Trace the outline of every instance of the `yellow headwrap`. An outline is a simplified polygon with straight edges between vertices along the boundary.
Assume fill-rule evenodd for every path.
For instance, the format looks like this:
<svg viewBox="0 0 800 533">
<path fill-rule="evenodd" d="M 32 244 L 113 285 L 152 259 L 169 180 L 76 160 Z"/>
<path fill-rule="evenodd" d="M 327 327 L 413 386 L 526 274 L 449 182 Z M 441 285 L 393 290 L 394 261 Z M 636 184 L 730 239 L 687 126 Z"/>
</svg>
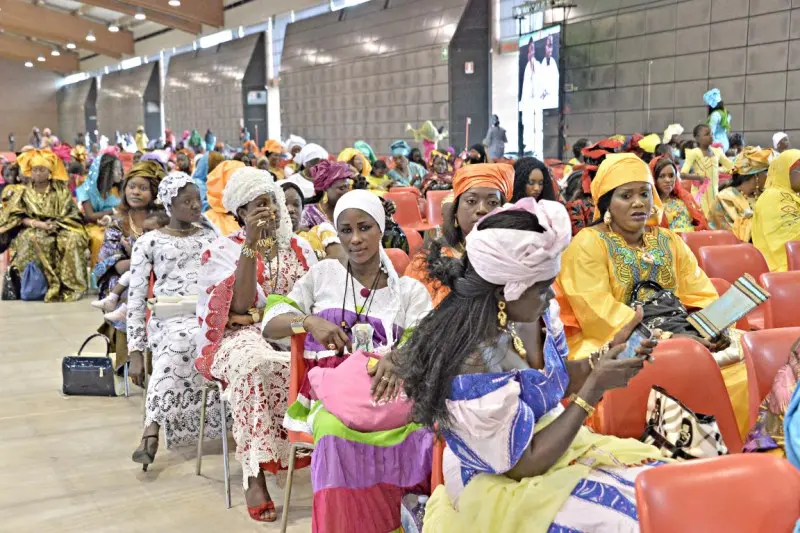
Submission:
<svg viewBox="0 0 800 533">
<path fill-rule="evenodd" d="M 595 205 L 594 220 L 600 219 L 600 212 L 597 206 L 599 201 L 604 195 L 622 185 L 637 182 L 645 182 L 651 184 L 656 212 L 648 221 L 648 225 L 655 225 L 660 222 L 663 211 L 663 205 L 659 196 L 656 191 L 654 180 L 648 166 L 642 159 L 631 153 L 608 154 L 600 165 L 595 176 L 591 183 L 591 192 L 593 201 Z"/>
<path fill-rule="evenodd" d="M 283 149 L 281 144 L 278 140 L 270 139 L 265 142 L 263 149 L 263 153 L 283 153 Z"/>
<path fill-rule="evenodd" d="M 658 135 L 653 133 L 653 134 L 648 135 L 643 138 L 639 140 L 638 144 L 641 149 L 650 154 L 654 154 L 656 148 L 660 143 L 660 139 Z"/>
<path fill-rule="evenodd" d="M 20 173 L 25 176 L 31 176 L 31 168 L 39 166 L 47 168 L 50 172 L 52 180 L 69 181 L 68 175 L 63 163 L 58 156 L 48 149 L 42 150 L 34 149 L 23 153 L 17 158 L 20 168 Z"/>
<path fill-rule="evenodd" d="M 752 241 L 764 256 L 771 271 L 788 271 L 788 264 L 785 247 L 785 242 L 800 239 L 800 227 L 796 222 L 800 216 L 800 198 L 792 189 L 790 179 L 791 170 L 800 160 L 800 150 L 792 149 L 782 152 L 770 165 L 765 188 L 755 205 L 752 229 Z"/>
<path fill-rule="evenodd" d="M 71 157 L 76 161 L 82 164 L 86 162 L 88 155 L 85 145 L 78 145 L 71 150 Z"/>
<path fill-rule="evenodd" d="M 768 149 L 760 149 L 759 147 L 747 146 L 737 156 L 734 161 L 734 173 L 741 175 L 750 175 L 765 171 L 770 167 L 770 158 L 772 154 L 772 150 Z"/>
<path fill-rule="evenodd" d="M 137 163 L 132 166 L 125 179 L 139 178 L 154 179 L 152 180 L 160 181 L 166 174 L 164 169 L 158 162 L 151 160 L 145 160 Z"/>
<path fill-rule="evenodd" d="M 371 174 L 372 166 L 368 160 L 360 150 L 351 147 L 343 150 L 338 156 L 337 161 L 349 163 L 354 157 L 359 157 L 362 163 L 362 168 L 361 175 L 368 178 Z"/>
<path fill-rule="evenodd" d="M 791 167 L 800 160 L 800 150 L 796 149 L 791 149 L 783 152 L 770 164 L 767 178 L 765 186 L 765 190 L 771 188 L 775 188 L 794 193 L 791 186 L 790 177 Z"/>
</svg>

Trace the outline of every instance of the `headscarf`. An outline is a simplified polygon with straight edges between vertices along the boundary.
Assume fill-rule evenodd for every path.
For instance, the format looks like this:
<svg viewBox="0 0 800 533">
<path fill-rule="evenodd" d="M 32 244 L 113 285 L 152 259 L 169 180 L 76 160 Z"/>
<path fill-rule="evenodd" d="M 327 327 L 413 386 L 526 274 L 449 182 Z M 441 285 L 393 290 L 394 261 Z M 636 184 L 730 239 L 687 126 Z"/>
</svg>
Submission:
<svg viewBox="0 0 800 533">
<path fill-rule="evenodd" d="M 570 220 L 567 211 L 560 203 L 546 200 L 537 201 L 532 198 L 525 198 L 514 204 L 509 204 L 504 208 L 498 208 L 482 220 L 504 211 L 526 211 L 535 215 L 545 231 L 541 232 L 494 228 L 479 230 L 480 221 L 466 237 L 466 250 L 470 263 L 480 277 L 489 282 L 504 287 L 504 296 L 507 301 L 517 301 L 525 291 L 536 283 L 555 278 L 559 271 L 561 255 L 570 242 L 572 233 Z"/>
<path fill-rule="evenodd" d="M 608 154 L 613 153 L 622 146 L 624 141 L 613 138 L 609 138 L 597 142 L 584 148 L 581 152 L 584 159 L 583 172 L 581 176 L 581 183 L 584 194 L 591 194 L 591 185 L 593 177 L 593 173 L 597 171 L 599 166 Z"/>
<path fill-rule="evenodd" d="M 337 158 L 339 162 L 349 163 L 353 158 L 357 157 L 361 159 L 362 165 L 361 175 L 368 178 L 371 174 L 372 166 L 367 156 L 364 155 L 361 151 L 354 147 L 352 148 L 347 148 L 340 152 Z"/>
<path fill-rule="evenodd" d="M 80 185 L 78 189 L 86 194 L 89 202 L 94 206 L 103 204 L 117 206 L 121 200 L 117 197 L 109 194 L 104 200 L 101 196 L 99 189 L 99 173 L 102 160 L 105 155 L 110 155 L 117 159 L 113 154 L 105 154 L 97 156 L 90 166 L 86 180 Z"/>
<path fill-rule="evenodd" d="M 314 184 L 308 180 L 299 173 L 296 173 L 281 181 L 281 183 L 289 182 L 296 186 L 301 190 L 304 203 L 309 200 L 315 197 L 315 193 Z"/>
<path fill-rule="evenodd" d="M 641 158 L 629 153 L 608 154 L 598 168 L 597 174 L 591 184 L 592 201 L 595 205 L 594 220 L 600 219 L 600 213 L 598 205 L 599 200 L 607 193 L 627 183 L 642 182 L 649 183 L 653 190 L 653 199 L 656 212 L 647 223 L 654 226 L 660 223 L 663 212 L 663 205 L 655 187 L 654 181 L 648 165 Z"/>
<path fill-rule="evenodd" d="M 470 150 L 474 149 L 478 152 L 481 158 L 481 162 L 477 164 L 484 163 L 490 162 L 487 156 L 486 150 L 483 144 L 478 143 L 471 146 Z M 471 163 L 474 164 L 476 163 Z"/>
<path fill-rule="evenodd" d="M 307 145 L 306 141 L 302 137 L 291 134 L 286 142 L 286 149 L 289 153 L 294 147 L 299 146 L 301 149 Z"/>
<path fill-rule="evenodd" d="M 665 156 L 655 157 L 650 163 L 649 167 L 654 180 L 657 181 L 656 168 L 661 160 L 667 160 L 672 167 L 675 173 L 675 182 L 673 188 L 672 193 L 683 202 L 692 218 L 695 229 L 699 231 L 710 229 L 706 218 L 703 213 L 694 200 L 690 192 L 682 187 L 678 165 L 670 158 Z M 665 228 L 669 229 L 669 222 L 665 215 L 661 220 L 660 225 Z M 657 190 L 654 190 L 654 197 L 659 195 Z"/>
<path fill-rule="evenodd" d="M 679 124 L 671 124 L 665 129 L 663 136 L 663 144 L 669 144 L 674 136 L 679 136 L 683 134 L 684 128 Z"/>
<path fill-rule="evenodd" d="M 171 205 L 173 200 L 178 194 L 180 190 L 188 184 L 192 184 L 193 180 L 189 175 L 181 171 L 172 171 L 159 183 L 158 192 L 158 198 L 164 207 L 167 215 L 171 215 Z"/>
<path fill-rule="evenodd" d="M 368 159 L 371 164 L 373 164 L 378 160 L 374 152 L 370 145 L 364 141 L 359 140 L 354 143 L 354 147 L 358 150 Z"/>
<path fill-rule="evenodd" d="M 76 161 L 84 165 L 88 157 L 88 153 L 84 145 L 78 145 L 71 150 L 71 157 Z"/>
<path fill-rule="evenodd" d="M 269 194 L 273 197 L 278 208 L 279 213 L 278 228 L 275 236 L 278 243 L 279 248 L 284 249 L 288 248 L 292 235 L 292 225 L 286 205 L 284 191 L 269 172 L 252 167 L 243 166 L 235 171 L 231 176 L 223 191 L 223 205 L 229 213 L 235 213 L 238 209 L 262 195 Z"/>
<path fill-rule="evenodd" d="M 274 139 L 270 139 L 265 142 L 263 149 L 264 154 L 271 153 L 276 153 L 280 154 L 283 152 L 283 148 L 280 142 Z"/>
<path fill-rule="evenodd" d="M 193 129 L 190 137 L 188 142 L 189 146 L 198 146 L 203 147 L 203 139 L 197 129 Z"/>
<path fill-rule="evenodd" d="M 326 159 L 317 164 L 311 169 L 310 174 L 313 180 L 315 192 L 319 193 L 325 191 L 334 185 L 338 181 L 345 180 L 353 178 L 353 173 L 348 163 L 332 162 Z"/>
<path fill-rule="evenodd" d="M 773 148 L 777 151 L 779 143 L 785 138 L 788 138 L 788 134 L 784 132 L 776 132 L 772 137 Z"/>
<path fill-rule="evenodd" d="M 650 154 L 654 154 L 656 148 L 660 142 L 660 138 L 657 134 L 653 133 L 653 134 L 648 135 L 639 140 L 639 147 L 645 152 Z"/>
<path fill-rule="evenodd" d="M 783 152 L 770 164 L 765 188 L 756 203 L 752 229 L 752 237 L 753 243 L 765 257 L 771 271 L 786 271 L 788 267 L 785 246 L 787 241 L 800 239 L 800 198 L 791 187 L 790 174 L 792 170 L 800 161 L 800 150 L 792 149 Z"/>
<path fill-rule="evenodd" d="M 428 162 L 428 166 L 432 169 L 435 158 L 439 157 L 443 159 L 447 163 L 449 158 L 449 154 L 441 152 L 437 150 L 433 150 L 430 154 Z"/>
<path fill-rule="evenodd" d="M 440 133 L 433 122 L 429 120 L 422 124 L 419 129 L 415 129 L 409 124 L 407 125 L 406 130 L 412 133 L 416 142 L 420 142 L 424 140 L 430 141 L 436 143 L 448 136 L 448 133 L 446 129 Z"/>
<path fill-rule="evenodd" d="M 150 152 L 146 153 L 141 157 L 140 162 L 145 161 L 151 161 L 161 165 L 162 169 L 166 172 L 167 164 L 168 159 L 169 161 L 169 153 L 165 151 L 161 150 L 155 150 Z"/>
<path fill-rule="evenodd" d="M 457 198 L 470 189 L 478 187 L 485 187 L 499 190 L 504 196 L 506 200 L 510 200 L 513 194 L 514 174 L 514 167 L 505 163 L 486 163 L 484 164 L 474 164 L 461 167 L 455 174 L 453 178 L 453 183 L 454 197 Z"/>
<path fill-rule="evenodd" d="M 194 171 L 195 161 L 198 160 L 199 162 L 199 157 L 203 157 L 203 154 L 198 154 L 197 160 L 194 151 L 189 148 L 184 148 L 177 153 L 184 154 L 188 158 L 190 165 L 190 175 Z"/>
<path fill-rule="evenodd" d="M 156 161 L 143 159 L 131 167 L 125 179 L 129 180 L 133 178 L 141 178 L 152 179 L 158 182 L 166 175 L 166 173 L 163 166 Z"/>
<path fill-rule="evenodd" d="M 316 159 L 327 160 L 329 155 L 327 151 L 318 144 L 311 143 L 304 145 L 299 153 L 296 154 L 294 161 L 301 166 L 305 166 L 310 160 Z"/>
<path fill-rule="evenodd" d="M 221 153 L 217 151 L 213 151 L 208 154 L 208 171 L 210 172 L 214 170 L 217 166 L 225 160 L 225 156 Z"/>
<path fill-rule="evenodd" d="M 772 153 L 771 149 L 760 149 L 759 147 L 747 146 L 736 157 L 734 161 L 734 166 L 733 173 L 743 176 L 756 174 L 768 170 Z"/>
<path fill-rule="evenodd" d="M 403 156 L 408 157 L 410 153 L 411 149 L 409 145 L 406 141 L 402 140 L 398 140 L 390 145 L 390 152 L 392 156 Z"/>
<path fill-rule="evenodd" d="M 223 205 L 223 193 L 231 176 L 236 171 L 246 166 L 241 161 L 227 160 L 217 166 L 213 171 L 209 172 L 206 180 L 207 192 L 207 202 L 209 209 L 205 213 L 208 218 L 220 231 L 221 235 L 228 235 L 240 229 L 238 222 L 228 211 Z"/>
<path fill-rule="evenodd" d="M 248 155 L 253 154 L 260 156 L 261 155 L 257 145 L 254 140 L 249 140 L 244 143 L 243 148 L 243 152 Z"/>
<path fill-rule="evenodd" d="M 48 149 L 32 149 L 21 154 L 17 159 L 20 169 L 20 174 L 24 176 L 31 176 L 31 168 L 41 166 L 47 168 L 50 172 L 50 180 L 69 181 L 69 177 L 62 161 L 55 153 Z"/>
<path fill-rule="evenodd" d="M 641 146 L 640 148 L 639 143 L 645 136 L 639 133 L 634 133 L 626 139 L 623 147 L 623 151 L 628 152 L 634 153 L 642 151 Z"/>
<path fill-rule="evenodd" d="M 703 94 L 703 99 L 707 106 L 713 109 L 717 107 L 722 100 L 721 93 L 718 88 L 712 88 Z"/>
</svg>

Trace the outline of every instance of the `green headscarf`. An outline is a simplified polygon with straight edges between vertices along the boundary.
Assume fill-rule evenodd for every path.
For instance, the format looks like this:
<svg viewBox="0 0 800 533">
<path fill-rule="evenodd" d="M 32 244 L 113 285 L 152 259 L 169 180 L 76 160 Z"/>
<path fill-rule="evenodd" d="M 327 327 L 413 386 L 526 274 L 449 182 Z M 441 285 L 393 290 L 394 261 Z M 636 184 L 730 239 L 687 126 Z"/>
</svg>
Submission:
<svg viewBox="0 0 800 533">
<path fill-rule="evenodd" d="M 353 146 L 358 150 L 368 159 L 371 164 L 375 163 L 377 159 L 373 150 L 370 145 L 363 141 L 356 141 Z"/>
</svg>

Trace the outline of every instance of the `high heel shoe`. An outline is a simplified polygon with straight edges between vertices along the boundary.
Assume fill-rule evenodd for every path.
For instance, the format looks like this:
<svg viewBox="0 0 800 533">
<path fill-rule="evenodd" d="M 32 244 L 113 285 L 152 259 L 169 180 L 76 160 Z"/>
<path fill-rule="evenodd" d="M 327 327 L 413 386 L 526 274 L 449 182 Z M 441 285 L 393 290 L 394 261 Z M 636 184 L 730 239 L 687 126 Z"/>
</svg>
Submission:
<svg viewBox="0 0 800 533">
<path fill-rule="evenodd" d="M 275 522 L 277 519 L 277 514 L 275 511 L 275 507 L 274 502 L 271 500 L 261 505 L 253 507 L 247 506 L 248 512 L 251 518 L 256 521 L 263 522 Z M 263 518 L 262 515 L 268 511 L 272 512 L 270 518 Z"/>
<path fill-rule="evenodd" d="M 158 441 L 158 433 L 151 435 L 143 435 L 142 437 L 143 447 L 134 451 L 132 455 L 132 459 L 134 462 L 142 464 L 142 470 L 146 473 L 148 466 L 154 462 Z M 151 453 L 147 445 L 147 440 L 152 438 L 156 439 L 156 450 Z"/>
</svg>

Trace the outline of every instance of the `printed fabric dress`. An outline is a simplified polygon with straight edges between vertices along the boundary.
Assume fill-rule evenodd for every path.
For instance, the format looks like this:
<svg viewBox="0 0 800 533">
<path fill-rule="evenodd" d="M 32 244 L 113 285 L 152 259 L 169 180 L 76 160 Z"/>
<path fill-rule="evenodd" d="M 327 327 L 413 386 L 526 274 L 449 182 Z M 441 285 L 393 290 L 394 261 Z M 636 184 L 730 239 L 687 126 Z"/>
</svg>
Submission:
<svg viewBox="0 0 800 533">
<path fill-rule="evenodd" d="M 695 228 L 693 224 L 693 220 L 684 202 L 679 198 L 671 196 L 664 202 L 664 214 L 669 224 L 669 229 L 675 232 L 694 232 Z"/>
<path fill-rule="evenodd" d="M 217 239 L 203 253 L 201 259 L 197 313 L 200 326 L 197 336 L 197 359 L 194 366 L 208 379 L 227 382 L 227 392 L 233 424 L 232 429 L 236 444 L 236 458 L 242 465 L 244 486 L 262 470 L 275 474 L 288 466 L 289 445 L 287 431 L 282 427 L 288 401 L 290 353 L 284 348 L 270 344 L 261 334 L 260 324 L 236 329 L 226 328 L 236 280 L 236 270 L 246 232 L 241 230 L 235 234 Z M 279 251 L 275 258 L 266 266 L 261 256 L 257 257 L 257 282 L 255 307 L 263 311 L 270 294 L 288 295 L 295 283 L 317 260 L 311 246 L 301 238 L 293 237 L 288 249 Z"/>
<path fill-rule="evenodd" d="M 539 431 L 554 421 L 564 410 L 561 403 L 569 382 L 566 366 L 567 346 L 562 324 L 558 318 L 558 306 L 554 301 L 543 317 L 547 331 L 544 347 L 544 370 L 528 369 L 507 372 L 459 375 L 453 380 L 447 406 L 453 420 L 452 426 L 443 432 L 447 445 L 443 459 L 444 487 L 438 487 L 427 504 L 424 523 L 426 533 L 486 532 L 565 533 L 613 532 L 630 533 L 639 531 L 634 486 L 635 477 L 644 469 L 663 464 L 660 452 L 655 448 L 635 440 L 595 434 L 582 426 L 570 446 L 546 473 L 517 482 L 502 475 L 516 465 Z M 486 357 L 497 360 L 497 352 L 511 349 L 508 336 L 503 335 L 498 345 L 487 349 Z"/>
<path fill-rule="evenodd" d="M 143 351 L 149 346 L 152 352 L 152 372 L 147 389 L 145 427 L 156 421 L 163 429 L 168 448 L 196 443 L 199 435 L 202 377 L 194 367 L 196 348 L 195 339 L 200 328 L 195 312 L 160 319 L 154 312 L 147 323 L 145 319 L 147 295 L 151 271 L 155 274 L 153 297 L 184 297 L 188 299 L 197 298 L 201 253 L 217 236 L 213 229 L 204 226 L 192 235 L 177 237 L 160 230 L 151 231 L 137 240 L 132 252 L 127 321 L 128 351 Z M 210 408 L 207 412 L 206 437 L 213 438 L 221 436 L 221 422 L 218 409 Z M 208 396 L 207 405 L 214 406 L 220 400 L 215 392 Z"/>
</svg>

